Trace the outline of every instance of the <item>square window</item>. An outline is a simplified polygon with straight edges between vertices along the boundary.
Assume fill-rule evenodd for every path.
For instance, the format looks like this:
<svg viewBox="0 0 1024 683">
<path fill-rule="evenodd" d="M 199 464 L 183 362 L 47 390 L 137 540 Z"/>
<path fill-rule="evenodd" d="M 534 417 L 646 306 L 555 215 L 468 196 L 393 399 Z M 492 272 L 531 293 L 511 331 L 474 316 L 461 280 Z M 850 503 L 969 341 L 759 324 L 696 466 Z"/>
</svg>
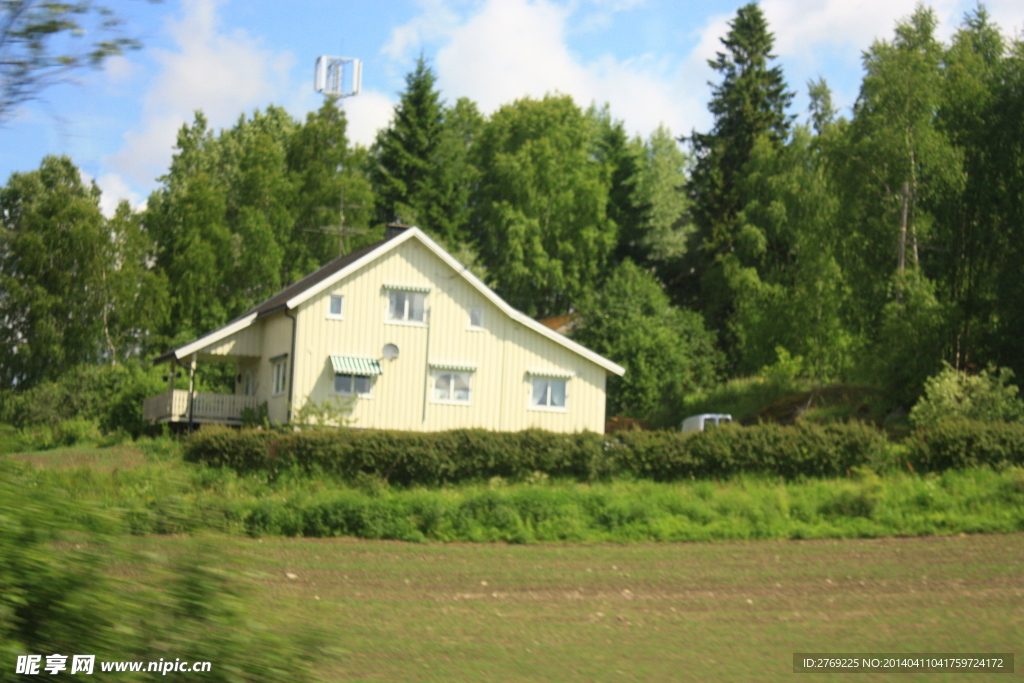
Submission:
<svg viewBox="0 0 1024 683">
<path fill-rule="evenodd" d="M 355 394 L 369 398 L 371 391 L 371 380 L 370 376 L 345 374 L 336 374 L 334 381 L 334 389 L 336 393 L 347 395 L 351 395 Z"/>
<path fill-rule="evenodd" d="M 344 296 L 334 294 L 329 297 L 328 317 L 335 318 L 343 318 L 343 308 Z"/>
<path fill-rule="evenodd" d="M 272 368 L 273 372 L 273 395 L 276 396 L 285 393 L 287 386 L 287 372 L 288 366 L 287 359 L 285 359 L 274 363 Z"/>
<path fill-rule="evenodd" d="M 478 329 L 483 328 L 484 322 L 483 323 L 484 313 L 483 308 L 471 308 L 469 312 L 470 318 L 469 327 Z"/>
<path fill-rule="evenodd" d="M 470 372 L 435 371 L 433 376 L 434 382 L 433 399 L 437 402 L 469 403 L 471 393 Z"/>
<path fill-rule="evenodd" d="M 567 380 L 544 377 L 532 377 L 531 382 L 531 407 L 545 409 L 564 409 L 566 405 L 566 396 Z"/>
<path fill-rule="evenodd" d="M 400 290 L 389 290 L 388 319 L 393 321 L 412 322 L 425 322 L 425 293 Z"/>
</svg>

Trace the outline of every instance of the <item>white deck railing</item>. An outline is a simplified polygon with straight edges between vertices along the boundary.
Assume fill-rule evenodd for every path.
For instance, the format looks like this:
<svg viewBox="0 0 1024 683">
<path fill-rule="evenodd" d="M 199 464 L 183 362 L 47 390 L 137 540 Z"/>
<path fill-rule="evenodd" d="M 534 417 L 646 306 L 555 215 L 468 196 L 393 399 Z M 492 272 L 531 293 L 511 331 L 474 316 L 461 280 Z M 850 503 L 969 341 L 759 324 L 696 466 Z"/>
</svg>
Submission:
<svg viewBox="0 0 1024 683">
<path fill-rule="evenodd" d="M 192 420 L 197 422 L 240 423 L 243 408 L 255 409 L 258 404 L 256 396 L 243 396 L 231 394 L 213 394 L 196 392 L 193 396 Z M 185 422 L 189 421 L 189 391 L 178 389 L 143 400 L 143 418 L 148 421 Z"/>
</svg>

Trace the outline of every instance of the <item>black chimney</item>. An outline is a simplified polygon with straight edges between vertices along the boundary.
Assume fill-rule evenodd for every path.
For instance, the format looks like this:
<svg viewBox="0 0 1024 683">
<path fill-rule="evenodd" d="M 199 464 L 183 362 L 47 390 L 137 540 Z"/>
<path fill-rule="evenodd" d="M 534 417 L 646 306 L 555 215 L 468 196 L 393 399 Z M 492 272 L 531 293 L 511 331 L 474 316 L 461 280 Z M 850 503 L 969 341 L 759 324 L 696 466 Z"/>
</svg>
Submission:
<svg viewBox="0 0 1024 683">
<path fill-rule="evenodd" d="M 390 239 L 398 235 L 399 235 L 412 226 L 405 225 L 394 221 L 386 226 L 385 239 Z"/>
</svg>

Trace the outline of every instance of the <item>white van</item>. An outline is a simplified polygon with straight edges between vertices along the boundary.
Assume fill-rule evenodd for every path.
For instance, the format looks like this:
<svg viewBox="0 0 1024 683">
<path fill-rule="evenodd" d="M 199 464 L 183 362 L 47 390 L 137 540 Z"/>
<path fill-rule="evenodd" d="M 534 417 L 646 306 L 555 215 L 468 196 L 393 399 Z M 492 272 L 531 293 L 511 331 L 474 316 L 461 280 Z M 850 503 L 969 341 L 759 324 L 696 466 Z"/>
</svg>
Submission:
<svg viewBox="0 0 1024 683">
<path fill-rule="evenodd" d="M 729 414 L 701 414 L 685 418 L 680 426 L 680 431 L 684 432 L 693 431 L 702 431 L 708 428 L 712 428 L 719 425 L 732 422 L 732 416 Z"/>
</svg>

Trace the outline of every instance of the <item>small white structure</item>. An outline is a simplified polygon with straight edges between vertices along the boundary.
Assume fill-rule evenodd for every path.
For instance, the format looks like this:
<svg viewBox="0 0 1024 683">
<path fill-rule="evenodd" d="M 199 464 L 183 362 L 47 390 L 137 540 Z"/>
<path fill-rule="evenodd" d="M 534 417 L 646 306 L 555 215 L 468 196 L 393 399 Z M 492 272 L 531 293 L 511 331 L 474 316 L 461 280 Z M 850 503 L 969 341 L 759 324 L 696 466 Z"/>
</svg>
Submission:
<svg viewBox="0 0 1024 683">
<path fill-rule="evenodd" d="M 316 92 L 338 98 L 350 97 L 359 94 L 361 87 L 362 64 L 359 59 L 342 57 L 321 56 L 316 59 L 315 67 L 314 86 Z"/>
<path fill-rule="evenodd" d="M 686 432 L 691 431 L 704 431 L 706 428 L 713 427 L 732 422 L 732 416 L 729 414 L 700 414 L 684 419 L 680 426 L 680 431 Z"/>
</svg>

